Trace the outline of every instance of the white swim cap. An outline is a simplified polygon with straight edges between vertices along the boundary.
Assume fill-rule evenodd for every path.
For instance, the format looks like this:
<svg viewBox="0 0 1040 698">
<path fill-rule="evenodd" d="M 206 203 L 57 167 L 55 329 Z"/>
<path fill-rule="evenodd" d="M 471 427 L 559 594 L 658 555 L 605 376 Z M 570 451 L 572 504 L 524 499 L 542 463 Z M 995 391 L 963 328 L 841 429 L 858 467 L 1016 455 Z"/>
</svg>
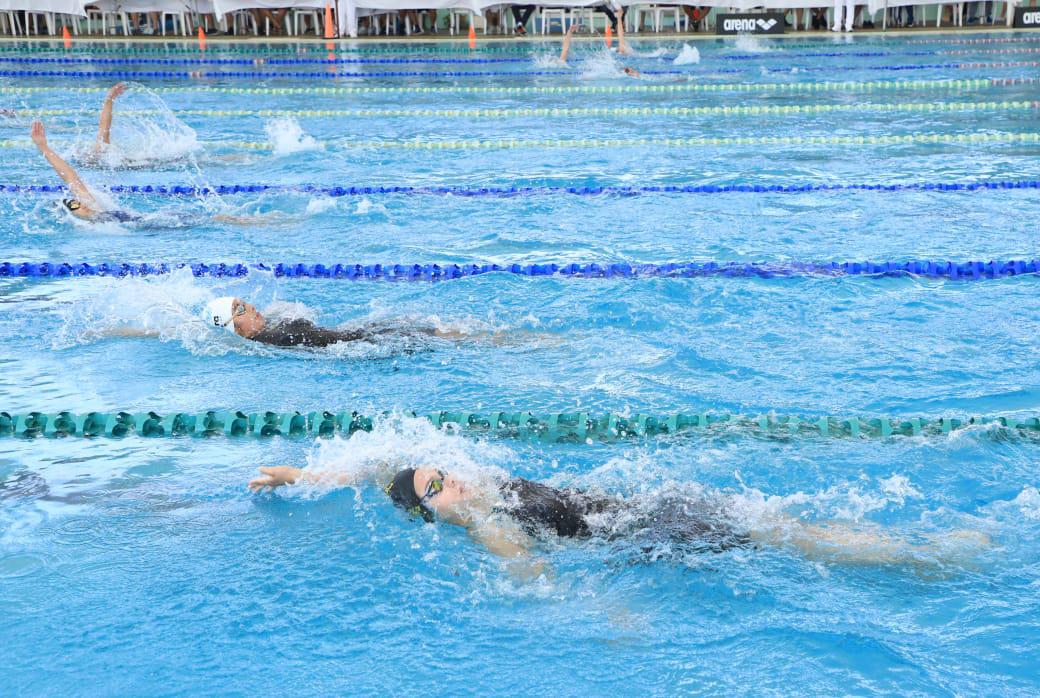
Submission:
<svg viewBox="0 0 1040 698">
<path fill-rule="evenodd" d="M 208 303 L 206 307 L 204 317 L 207 324 L 211 324 L 216 327 L 221 327 L 227 330 L 233 334 L 236 334 L 233 320 L 234 318 L 233 313 L 234 297 L 228 296 L 217 298 Z"/>
</svg>

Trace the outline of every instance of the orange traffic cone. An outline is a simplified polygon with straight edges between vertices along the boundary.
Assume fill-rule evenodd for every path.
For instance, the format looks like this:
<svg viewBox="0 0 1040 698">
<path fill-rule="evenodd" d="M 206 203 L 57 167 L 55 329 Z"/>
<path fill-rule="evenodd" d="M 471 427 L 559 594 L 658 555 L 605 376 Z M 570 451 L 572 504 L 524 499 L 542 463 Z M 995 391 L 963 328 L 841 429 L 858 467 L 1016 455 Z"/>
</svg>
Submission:
<svg viewBox="0 0 1040 698">
<path fill-rule="evenodd" d="M 471 23 L 469 28 L 468 37 L 468 44 L 470 49 L 476 49 L 476 35 L 473 24 Z"/>
<path fill-rule="evenodd" d="M 203 27 L 200 25 L 198 29 L 198 42 L 200 51 L 206 51 L 206 36 Z"/>
<path fill-rule="evenodd" d="M 62 31 L 63 44 L 65 49 L 71 48 L 72 40 L 67 26 L 63 26 Z"/>
<path fill-rule="evenodd" d="M 607 24 L 605 31 L 605 42 L 607 47 L 610 48 L 613 42 L 613 33 L 611 25 Z"/>
<path fill-rule="evenodd" d="M 335 37 L 335 28 L 333 22 L 333 15 L 330 3 L 326 1 L 325 10 L 325 21 L 324 38 L 331 39 Z"/>
</svg>

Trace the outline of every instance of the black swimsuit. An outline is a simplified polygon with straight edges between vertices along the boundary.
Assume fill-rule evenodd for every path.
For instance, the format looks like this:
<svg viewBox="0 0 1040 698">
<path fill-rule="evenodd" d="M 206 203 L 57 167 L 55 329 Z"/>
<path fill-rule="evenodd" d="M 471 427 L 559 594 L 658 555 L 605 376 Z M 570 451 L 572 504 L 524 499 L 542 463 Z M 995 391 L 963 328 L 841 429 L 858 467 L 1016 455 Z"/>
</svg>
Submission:
<svg viewBox="0 0 1040 698">
<path fill-rule="evenodd" d="M 371 341 L 381 336 L 395 335 L 405 337 L 413 337 L 417 335 L 434 335 L 433 328 L 410 328 L 376 325 L 361 329 L 349 330 L 336 330 L 317 326 L 307 319 L 292 319 L 269 325 L 251 338 L 255 341 L 279 347 L 300 347 L 323 348 L 337 343 L 364 340 Z"/>
<path fill-rule="evenodd" d="M 587 538 L 595 536 L 609 540 L 630 539 L 651 546 L 660 543 L 676 544 L 686 550 L 707 550 L 715 552 L 749 544 L 749 538 L 736 530 L 726 519 L 726 513 L 720 504 L 708 500 L 679 495 L 672 495 L 645 500 L 599 497 L 575 490 L 556 488 L 521 478 L 512 478 L 499 487 L 505 503 L 499 510 L 508 514 L 518 521 L 527 533 L 536 536 L 550 532 L 562 537 Z"/>
</svg>

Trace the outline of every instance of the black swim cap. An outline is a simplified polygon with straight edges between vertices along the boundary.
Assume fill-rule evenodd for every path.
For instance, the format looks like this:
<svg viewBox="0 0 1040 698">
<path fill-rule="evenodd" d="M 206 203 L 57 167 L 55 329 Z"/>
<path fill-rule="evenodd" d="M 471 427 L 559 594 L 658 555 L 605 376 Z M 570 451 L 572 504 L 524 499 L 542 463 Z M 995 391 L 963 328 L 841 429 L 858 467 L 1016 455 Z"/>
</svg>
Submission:
<svg viewBox="0 0 1040 698">
<path fill-rule="evenodd" d="M 414 483 L 415 468 L 408 468 L 398 472 L 384 490 L 395 505 L 404 509 L 410 514 L 420 516 L 427 522 L 434 522 L 433 513 L 421 503 L 421 499 L 416 493 Z"/>
</svg>

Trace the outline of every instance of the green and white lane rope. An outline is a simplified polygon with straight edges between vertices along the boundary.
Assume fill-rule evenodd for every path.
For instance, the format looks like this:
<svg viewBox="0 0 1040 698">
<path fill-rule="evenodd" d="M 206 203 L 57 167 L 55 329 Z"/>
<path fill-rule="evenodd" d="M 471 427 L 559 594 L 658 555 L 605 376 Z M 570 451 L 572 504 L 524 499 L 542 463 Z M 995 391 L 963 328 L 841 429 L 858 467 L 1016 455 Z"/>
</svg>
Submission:
<svg viewBox="0 0 1040 698">
<path fill-rule="evenodd" d="M 288 117 L 311 118 L 500 118 L 535 117 L 551 118 L 580 117 L 668 116 L 673 117 L 706 116 L 791 115 L 857 112 L 938 112 L 1005 111 L 1022 111 L 1040 109 L 1040 100 L 1027 101 L 941 102 L 909 103 L 815 104 L 758 106 L 666 107 L 502 108 L 464 109 L 223 109 L 186 109 L 173 111 L 176 116 L 219 117 L 252 117 L 267 118 Z M 81 115 L 95 116 L 98 111 L 93 108 L 72 109 L 15 109 L 16 116 L 51 117 Z M 159 110 L 128 110 L 120 113 L 132 116 L 153 116 L 165 113 Z"/>
<path fill-rule="evenodd" d="M 775 83 L 704 83 L 603 85 L 517 86 L 449 86 L 427 87 L 420 86 L 376 87 L 216 87 L 194 86 L 149 88 L 159 94 L 309 95 L 322 96 L 413 94 L 411 95 L 454 94 L 525 95 L 546 94 L 638 94 L 779 92 L 796 93 L 866 91 L 884 91 L 977 90 L 983 88 L 1039 84 L 1040 78 L 1026 77 L 1022 78 L 989 78 L 944 80 L 838 81 Z M 90 94 L 107 92 L 110 87 L 0 86 L 0 94 L 44 94 L 54 92 L 65 94 Z"/>
<path fill-rule="evenodd" d="M 982 417 L 901 418 L 774 415 L 751 416 L 722 413 L 648 415 L 595 414 L 586 412 L 536 414 L 529 412 L 406 412 L 406 416 L 428 418 L 436 427 L 470 434 L 530 438 L 548 442 L 593 443 L 628 438 L 689 434 L 738 433 L 767 437 L 805 437 L 886 438 L 900 436 L 940 436 L 971 428 L 993 429 L 1040 437 L 1040 418 Z M 214 410 L 196 413 L 118 412 L 73 413 L 69 412 L 0 412 L 0 437 L 34 438 L 39 437 L 213 437 L 329 437 L 373 430 L 374 418 L 354 411 L 260 412 Z"/>
</svg>

